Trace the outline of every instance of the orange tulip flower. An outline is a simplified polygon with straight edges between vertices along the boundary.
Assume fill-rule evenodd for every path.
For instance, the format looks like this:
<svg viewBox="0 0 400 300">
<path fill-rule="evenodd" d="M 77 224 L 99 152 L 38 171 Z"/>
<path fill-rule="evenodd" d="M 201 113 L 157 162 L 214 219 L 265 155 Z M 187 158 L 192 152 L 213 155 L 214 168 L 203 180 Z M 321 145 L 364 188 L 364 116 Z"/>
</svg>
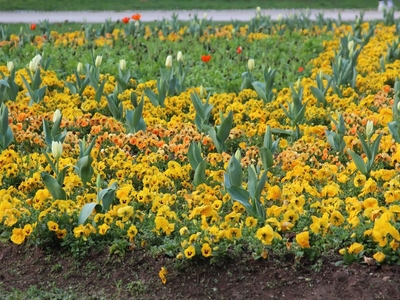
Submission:
<svg viewBox="0 0 400 300">
<path fill-rule="evenodd" d="M 208 63 L 211 59 L 211 55 L 202 55 L 201 58 L 202 61 L 206 63 Z"/>
<path fill-rule="evenodd" d="M 130 18 L 128 17 L 124 17 L 123 19 L 122 17 L 122 22 L 126 24 L 128 24 L 130 20 Z"/>
<path fill-rule="evenodd" d="M 141 16 L 141 15 L 137 13 L 137 14 L 132 15 L 132 17 L 131 18 L 136 21 L 140 20 Z"/>
<path fill-rule="evenodd" d="M 30 26 L 31 31 L 32 30 L 35 30 L 36 28 L 36 24 L 34 23 L 33 22 Z"/>
</svg>

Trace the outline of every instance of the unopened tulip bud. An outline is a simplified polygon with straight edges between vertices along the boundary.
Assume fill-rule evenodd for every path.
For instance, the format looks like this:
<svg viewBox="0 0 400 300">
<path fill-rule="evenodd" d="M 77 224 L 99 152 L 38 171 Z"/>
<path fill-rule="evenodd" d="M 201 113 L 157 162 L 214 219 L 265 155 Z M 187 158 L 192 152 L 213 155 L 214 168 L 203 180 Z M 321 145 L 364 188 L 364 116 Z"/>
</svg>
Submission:
<svg viewBox="0 0 400 300">
<path fill-rule="evenodd" d="M 369 139 L 372 135 L 374 130 L 373 121 L 369 120 L 367 123 L 366 128 L 366 134 Z"/>
<path fill-rule="evenodd" d="M 14 65 L 13 61 L 8 61 L 7 64 L 7 68 L 10 73 L 14 70 Z"/>
<path fill-rule="evenodd" d="M 126 68 L 126 60 L 125 59 L 121 59 L 119 62 L 119 66 L 122 71 L 124 71 Z"/>
<path fill-rule="evenodd" d="M 203 18 L 203 19 L 207 19 L 207 13 L 204 13 Z"/>
<path fill-rule="evenodd" d="M 299 91 L 301 87 L 301 83 L 300 78 L 299 78 L 296 83 L 296 87 L 298 91 Z"/>
<path fill-rule="evenodd" d="M 251 71 L 254 69 L 255 63 L 254 59 L 252 58 L 251 57 L 248 61 L 248 70 Z"/>
<path fill-rule="evenodd" d="M 400 101 L 397 105 L 397 110 L 400 111 Z"/>
<path fill-rule="evenodd" d="M 166 61 L 165 66 L 169 68 L 173 67 L 172 66 L 172 56 L 170 55 L 168 55 L 166 59 Z"/>
<path fill-rule="evenodd" d="M 260 13 L 261 9 L 259 5 L 256 9 L 257 13 Z"/>
<path fill-rule="evenodd" d="M 102 56 L 98 55 L 96 58 L 95 63 L 95 65 L 98 69 L 100 65 L 101 65 L 102 61 Z"/>
<path fill-rule="evenodd" d="M 33 60 L 29 62 L 29 69 L 32 73 L 36 72 L 37 68 L 37 64 L 35 64 L 35 63 Z"/>
<path fill-rule="evenodd" d="M 283 17 L 282 14 L 278 14 L 277 19 L 279 21 L 281 21 Z"/>
<path fill-rule="evenodd" d="M 200 97 L 203 98 L 205 94 L 204 88 L 201 84 L 200 89 Z"/>
<path fill-rule="evenodd" d="M 77 67 L 77 72 L 80 73 L 83 71 L 83 66 L 82 62 L 78 62 Z"/>
<path fill-rule="evenodd" d="M 177 59 L 178 63 L 179 61 L 183 61 L 183 55 L 181 51 L 180 50 L 177 54 Z"/>
<path fill-rule="evenodd" d="M 58 109 L 54 112 L 53 117 L 53 123 L 55 123 L 59 120 L 61 119 L 62 115 L 59 109 Z"/>
<path fill-rule="evenodd" d="M 58 141 L 52 141 L 52 147 L 51 149 L 53 157 L 57 160 L 61 157 L 63 149 L 62 147 L 62 143 Z"/>
<path fill-rule="evenodd" d="M 101 179 L 100 174 L 98 174 L 96 180 L 96 185 L 97 189 L 100 189 L 101 187 Z"/>
<path fill-rule="evenodd" d="M 238 149 L 235 153 L 234 155 L 236 159 L 240 162 L 241 162 L 241 151 Z"/>
<path fill-rule="evenodd" d="M 39 65 L 40 66 L 41 61 L 42 57 L 40 54 L 37 54 L 32 60 L 32 62 L 36 65 L 36 69 Z"/>
</svg>

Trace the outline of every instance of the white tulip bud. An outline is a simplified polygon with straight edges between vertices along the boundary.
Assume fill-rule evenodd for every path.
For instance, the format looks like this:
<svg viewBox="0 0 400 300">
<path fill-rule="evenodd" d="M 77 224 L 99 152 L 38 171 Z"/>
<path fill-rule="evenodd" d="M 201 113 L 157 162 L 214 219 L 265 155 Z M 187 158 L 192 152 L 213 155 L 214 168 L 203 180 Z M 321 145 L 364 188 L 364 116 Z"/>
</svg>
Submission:
<svg viewBox="0 0 400 300">
<path fill-rule="evenodd" d="M 125 59 L 121 59 L 119 62 L 119 66 L 122 71 L 124 71 L 126 68 L 126 60 Z"/>
<path fill-rule="evenodd" d="M 203 19 L 207 19 L 207 13 L 204 13 L 203 18 Z"/>
<path fill-rule="evenodd" d="M 54 112 L 53 117 L 53 123 L 56 123 L 60 118 L 61 120 L 62 115 L 59 109 L 58 109 Z"/>
<path fill-rule="evenodd" d="M 251 57 L 248 61 L 248 65 L 246 66 L 248 66 L 248 70 L 251 71 L 254 69 L 255 63 L 254 59 L 252 58 Z"/>
<path fill-rule="evenodd" d="M 100 65 L 101 65 L 102 61 L 102 56 L 98 55 L 96 58 L 95 63 L 95 65 L 98 69 Z"/>
<path fill-rule="evenodd" d="M 37 66 L 33 60 L 32 59 L 29 63 L 29 69 L 32 73 L 36 72 L 37 68 Z"/>
<path fill-rule="evenodd" d="M 179 61 L 183 61 L 183 55 L 181 51 L 180 50 L 177 54 L 177 59 L 178 63 Z"/>
<path fill-rule="evenodd" d="M 83 71 L 83 66 L 82 62 L 78 62 L 77 67 L 77 72 L 80 73 Z"/>
<path fill-rule="evenodd" d="M 62 147 L 62 143 L 57 141 L 52 141 L 52 149 L 51 147 L 53 157 L 57 160 L 61 157 L 63 149 Z"/>
<path fill-rule="evenodd" d="M 172 56 L 170 55 L 168 55 L 166 59 L 166 61 L 165 66 L 169 68 L 173 67 L 172 66 Z"/>
<path fill-rule="evenodd" d="M 40 54 L 37 54 L 33 59 L 33 61 L 37 64 L 35 65 L 40 65 L 40 64 L 42 57 Z"/>
<path fill-rule="evenodd" d="M 277 19 L 279 21 L 281 21 L 283 17 L 282 14 L 278 14 Z"/>
<path fill-rule="evenodd" d="M 369 139 L 372 136 L 374 129 L 373 121 L 369 120 L 366 125 L 366 134 Z"/>
<path fill-rule="evenodd" d="M 14 70 L 14 65 L 13 61 L 8 61 L 7 64 L 7 68 L 10 73 Z"/>
<path fill-rule="evenodd" d="M 260 13 L 261 11 L 261 9 L 259 5 L 256 9 L 257 13 Z"/>
<path fill-rule="evenodd" d="M 397 106 L 397 110 L 400 111 L 400 102 L 398 102 Z"/>
</svg>

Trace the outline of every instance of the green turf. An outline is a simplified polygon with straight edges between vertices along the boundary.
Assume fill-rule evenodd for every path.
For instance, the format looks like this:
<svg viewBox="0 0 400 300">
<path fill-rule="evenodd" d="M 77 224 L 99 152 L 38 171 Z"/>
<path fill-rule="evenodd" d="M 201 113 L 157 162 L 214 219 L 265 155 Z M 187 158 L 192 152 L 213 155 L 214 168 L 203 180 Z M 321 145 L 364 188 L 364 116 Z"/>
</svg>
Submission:
<svg viewBox="0 0 400 300">
<path fill-rule="evenodd" d="M 67 1 L 63 0 L 15 0 L 11 1 L 7 0 L 0 0 L 0 10 L 6 11 L 17 10 L 34 10 L 57 11 L 100 10 L 112 10 L 116 11 L 127 10 L 133 11 L 138 10 L 152 10 L 156 9 L 163 10 L 188 9 L 250 9 L 259 6 L 264 9 L 283 8 L 310 8 L 319 9 L 342 8 L 373 9 L 377 9 L 378 0 L 366 0 L 362 1 L 358 0 L 304 0 L 300 1 L 296 0 L 283 0 L 277 1 L 269 0 L 265 1 L 255 0 L 249 0 L 245 1 L 239 0 L 226 0 L 222 1 L 206 0 L 199 1 L 195 0 L 181 0 L 177 1 L 169 0 L 136 0 L 132 1 L 120 0 L 107 1 L 87 0 L 71 0 Z"/>
</svg>

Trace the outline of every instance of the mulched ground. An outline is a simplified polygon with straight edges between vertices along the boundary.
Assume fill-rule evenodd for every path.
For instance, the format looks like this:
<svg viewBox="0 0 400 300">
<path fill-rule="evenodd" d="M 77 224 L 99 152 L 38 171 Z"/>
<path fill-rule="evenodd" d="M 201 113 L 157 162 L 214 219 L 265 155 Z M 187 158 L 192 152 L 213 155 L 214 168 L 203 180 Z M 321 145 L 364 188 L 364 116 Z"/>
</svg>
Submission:
<svg viewBox="0 0 400 300">
<path fill-rule="evenodd" d="M 321 260 L 317 265 L 299 261 L 295 262 L 292 258 L 271 258 L 264 260 L 245 259 L 220 262 L 219 264 L 210 264 L 204 260 L 191 264 L 177 264 L 175 259 L 151 256 L 146 252 L 138 250 L 126 253 L 124 257 L 117 255 L 109 255 L 106 250 L 102 253 L 94 253 L 80 261 L 56 251 L 49 253 L 38 249 L 8 244 L 0 244 L 0 291 L 25 290 L 32 286 L 45 290 L 57 288 L 64 290 L 70 290 L 89 299 L 233 299 L 357 299 L 400 299 L 400 266 L 381 266 L 359 263 L 348 266 L 335 266 L 340 257 L 332 257 Z M 168 269 L 167 282 L 164 286 L 157 274 L 162 266 Z"/>
</svg>

